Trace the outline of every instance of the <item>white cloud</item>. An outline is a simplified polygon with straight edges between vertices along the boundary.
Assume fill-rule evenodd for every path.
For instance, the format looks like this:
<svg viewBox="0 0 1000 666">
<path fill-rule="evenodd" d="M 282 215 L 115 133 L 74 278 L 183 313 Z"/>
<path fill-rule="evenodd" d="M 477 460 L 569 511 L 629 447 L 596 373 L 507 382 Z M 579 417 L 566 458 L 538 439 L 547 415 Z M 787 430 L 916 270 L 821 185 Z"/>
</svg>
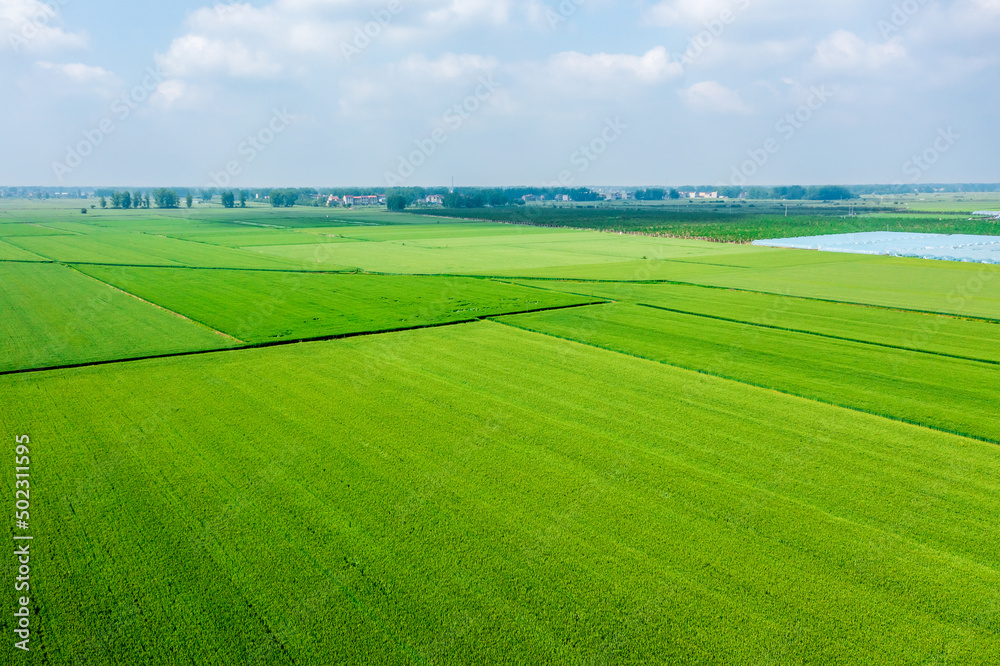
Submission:
<svg viewBox="0 0 1000 666">
<path fill-rule="evenodd" d="M 45 61 L 40 61 L 35 64 L 36 68 L 49 77 L 48 82 L 50 89 L 62 94 L 77 94 L 81 93 L 94 94 L 106 97 L 113 96 L 122 86 L 121 80 L 113 73 L 100 67 L 77 63 L 58 64 Z"/>
<path fill-rule="evenodd" d="M 645 22 L 652 25 L 668 27 L 676 25 L 700 25 L 707 21 L 718 18 L 726 11 L 734 12 L 749 7 L 751 0 L 665 0 L 654 5 L 647 10 L 644 16 Z"/>
<path fill-rule="evenodd" d="M 70 49 L 83 48 L 88 44 L 86 34 L 67 32 L 60 27 L 62 20 L 55 3 L 46 3 L 39 0 L 0 0 L 0 35 L 4 36 L 0 49 L 8 48 L 17 52 L 29 52 L 38 53 L 61 49 Z"/>
<path fill-rule="evenodd" d="M 430 60 L 421 54 L 410 56 L 395 68 L 401 73 L 414 77 L 448 80 L 458 79 L 472 74 L 485 72 L 495 69 L 498 65 L 497 59 L 480 55 L 447 53 L 435 60 Z"/>
<path fill-rule="evenodd" d="M 593 55 L 587 55 L 576 52 L 566 52 L 557 54 L 550 59 L 551 74 L 555 77 L 562 76 L 598 82 L 605 82 L 617 79 L 627 79 L 649 84 L 656 83 L 682 75 L 683 69 L 680 63 L 671 61 L 670 56 L 663 46 L 654 48 L 641 56 L 600 53 Z"/>
<path fill-rule="evenodd" d="M 483 23 L 495 25 L 502 25 L 508 22 L 511 8 L 509 0 L 450 0 L 441 4 L 445 5 L 435 9 L 430 9 L 425 16 L 425 21 L 431 25 L 451 27 L 457 25 L 473 23 Z"/>
<path fill-rule="evenodd" d="M 866 42 L 854 33 L 844 30 L 838 30 L 819 43 L 816 49 L 815 62 L 824 68 L 838 70 L 857 70 L 862 69 L 875 70 L 905 58 L 907 52 L 897 37 L 883 44 L 874 44 Z"/>
<path fill-rule="evenodd" d="M 739 94 L 715 81 L 705 81 L 693 85 L 678 92 L 683 100 L 693 111 L 725 114 L 745 114 L 750 112 L 749 107 L 744 103 Z"/>
<path fill-rule="evenodd" d="M 189 35 L 174 40 L 166 54 L 156 57 L 158 65 L 169 77 L 178 78 L 194 76 L 205 73 L 218 73 L 241 78 L 267 78 L 275 76 L 283 71 L 281 65 L 273 61 L 269 54 L 260 50 L 252 51 L 239 41 L 223 41 L 195 35 Z"/>
</svg>

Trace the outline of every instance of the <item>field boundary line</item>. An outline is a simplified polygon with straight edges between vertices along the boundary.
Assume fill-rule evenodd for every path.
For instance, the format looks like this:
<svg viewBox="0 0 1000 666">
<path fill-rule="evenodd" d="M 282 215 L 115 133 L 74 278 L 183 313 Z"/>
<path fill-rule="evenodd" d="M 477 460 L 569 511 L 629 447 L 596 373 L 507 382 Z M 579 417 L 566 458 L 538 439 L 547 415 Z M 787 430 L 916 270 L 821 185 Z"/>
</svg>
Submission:
<svg viewBox="0 0 1000 666">
<path fill-rule="evenodd" d="M 587 347 L 642 360 L 673 368 L 768 391 L 854 412 L 909 425 L 937 432 L 995 445 L 1000 445 L 1000 440 L 947 429 L 909 420 L 899 417 L 863 409 L 775 388 L 774 387 L 676 364 L 583 341 L 521 326 L 489 317 L 488 321 L 523 331 L 545 336 L 581 345 Z M 503 315 L 509 317 L 515 315 Z"/>
<path fill-rule="evenodd" d="M 590 302 L 479 316 L 452 321 L 395 328 L 352 332 L 297 339 L 257 343 L 246 343 L 236 346 L 157 354 L 41 367 L 0 371 L 0 376 L 18 375 L 138 362 L 142 361 L 227 353 L 270 348 L 375 336 L 429 329 L 442 328 L 487 321 L 494 317 L 505 317 L 523 314 L 534 314 L 544 312 L 596 306 L 609 304 L 613 301 Z"/>
<path fill-rule="evenodd" d="M 1000 361 L 991 360 L 933 351 L 918 348 L 864 340 L 805 330 L 751 322 L 714 315 L 699 313 L 636 302 L 636 306 L 673 313 L 715 320 L 778 331 L 795 333 L 835 340 L 924 354 L 959 360 L 982 363 L 992 365 L 1000 365 Z"/>
<path fill-rule="evenodd" d="M 87 274 L 72 266 L 66 266 L 71 270 L 79 274 L 148 305 L 174 315 L 182 319 L 203 327 L 223 337 L 241 344 L 246 344 L 245 342 L 233 336 L 212 327 L 205 323 L 192 318 L 170 309 L 166 307 L 143 298 L 126 290 L 91 275 Z"/>
<path fill-rule="evenodd" d="M 314 271 L 306 270 L 265 268 L 210 267 L 204 266 L 191 266 L 180 264 L 169 265 L 159 264 L 131 264 L 98 262 L 64 261 L 49 260 L 53 263 L 63 264 L 69 266 L 95 266 L 137 268 L 161 268 L 195 270 L 208 270 L 231 271 L 288 273 L 305 274 L 355 274 L 363 272 L 353 268 L 345 267 L 345 270 L 318 270 Z"/>
</svg>

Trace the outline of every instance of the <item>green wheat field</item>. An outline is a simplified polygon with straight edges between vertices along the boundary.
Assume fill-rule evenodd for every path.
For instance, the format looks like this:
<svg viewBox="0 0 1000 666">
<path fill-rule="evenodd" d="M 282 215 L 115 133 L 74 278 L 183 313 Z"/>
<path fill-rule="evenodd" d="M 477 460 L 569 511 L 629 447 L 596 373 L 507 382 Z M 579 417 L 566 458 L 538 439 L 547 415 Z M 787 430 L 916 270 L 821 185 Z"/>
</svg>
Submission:
<svg viewBox="0 0 1000 666">
<path fill-rule="evenodd" d="M 15 437 L 31 437 L 32 643 L 25 664 L 998 664 L 1000 648 L 1000 266 L 806 251 L 401 213 L 295 209 L 89 211 L 38 204 L 0 212 L 0 431 L 11 466 L 2 475 L 7 498 L 13 498 Z M 2 594 L 1 634 L 13 641 L 15 596 Z M 7 581 L 17 576 L 16 559 L 7 557 Z"/>
</svg>

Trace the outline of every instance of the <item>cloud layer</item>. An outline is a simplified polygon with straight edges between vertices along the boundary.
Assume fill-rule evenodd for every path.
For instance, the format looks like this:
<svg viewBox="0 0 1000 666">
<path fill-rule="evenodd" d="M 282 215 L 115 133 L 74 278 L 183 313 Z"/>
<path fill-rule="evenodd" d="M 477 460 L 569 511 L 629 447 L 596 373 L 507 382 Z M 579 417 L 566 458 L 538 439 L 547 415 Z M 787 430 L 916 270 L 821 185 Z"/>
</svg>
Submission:
<svg viewBox="0 0 1000 666">
<path fill-rule="evenodd" d="M 582 142 L 591 141 L 610 118 L 622 118 L 629 130 L 579 178 L 594 183 L 724 182 L 730 172 L 820 85 L 835 94 L 753 178 L 760 183 L 893 181 L 900 178 L 900 166 L 944 125 L 961 127 L 964 140 L 925 177 L 934 180 L 1000 180 L 994 131 L 1000 0 L 915 0 L 882 7 L 857 0 L 666 0 L 627 6 L 607 0 L 281 0 L 159 9 L 172 19 L 151 27 L 82 21 L 66 6 L 29 0 L 0 0 L 0 29 L 6 54 L 0 73 L 19 92 L 0 114 L 24 129 L 12 145 L 18 167 L 0 167 L 0 181 L 52 182 L 51 162 L 103 118 L 116 116 L 108 101 L 132 96 L 148 70 L 156 72 L 155 84 L 92 157 L 64 178 L 64 182 L 199 182 L 279 108 L 290 109 L 297 121 L 239 177 L 239 185 L 374 183 L 451 111 L 459 109 L 489 80 L 491 90 L 409 178 L 415 185 L 448 182 L 452 176 L 470 184 L 550 182 Z M 125 157 L 139 146 L 159 159 L 137 169 Z M 69 95 L 78 101 L 70 108 L 57 102 Z"/>
</svg>

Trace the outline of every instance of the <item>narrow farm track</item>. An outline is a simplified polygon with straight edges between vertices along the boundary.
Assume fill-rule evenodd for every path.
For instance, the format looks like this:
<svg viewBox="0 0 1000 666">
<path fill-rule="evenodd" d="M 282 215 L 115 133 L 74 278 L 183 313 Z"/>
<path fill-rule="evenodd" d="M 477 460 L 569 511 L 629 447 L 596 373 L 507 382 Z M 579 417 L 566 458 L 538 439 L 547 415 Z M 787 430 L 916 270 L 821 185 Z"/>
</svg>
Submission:
<svg viewBox="0 0 1000 666">
<path fill-rule="evenodd" d="M 315 342 L 334 341 L 354 338 L 375 336 L 427 329 L 442 328 L 490 320 L 491 318 L 521 314 L 533 314 L 552 311 L 596 306 L 608 304 L 612 301 L 602 300 L 593 302 L 518 311 L 463 319 L 455 321 L 378 330 L 346 333 L 332 335 L 262 343 L 248 344 L 220 349 L 211 349 L 163 354 L 158 354 L 72 364 L 0 371 L 0 376 L 28 374 L 144 361 L 158 359 L 175 358 L 287 346 Z"/>
<path fill-rule="evenodd" d="M 767 329 L 796 333 L 830 339 L 924 354 L 935 356 L 995 365 L 1000 365 L 999 361 L 926 350 L 920 348 L 896 345 L 805 330 L 771 325 L 715 315 L 700 313 L 637 302 L 637 306 L 679 314 L 687 315 Z"/>
<path fill-rule="evenodd" d="M 630 352 L 590 343 L 548 332 L 521 326 L 490 317 L 486 321 L 525 331 L 537 333 L 561 340 L 626 356 L 656 363 L 666 366 L 765 390 L 855 412 L 886 419 L 892 421 L 943 433 L 992 444 L 1000 445 L 1000 440 L 935 426 L 875 411 L 862 409 L 855 406 L 780 389 L 767 385 L 665 361 Z"/>
</svg>

